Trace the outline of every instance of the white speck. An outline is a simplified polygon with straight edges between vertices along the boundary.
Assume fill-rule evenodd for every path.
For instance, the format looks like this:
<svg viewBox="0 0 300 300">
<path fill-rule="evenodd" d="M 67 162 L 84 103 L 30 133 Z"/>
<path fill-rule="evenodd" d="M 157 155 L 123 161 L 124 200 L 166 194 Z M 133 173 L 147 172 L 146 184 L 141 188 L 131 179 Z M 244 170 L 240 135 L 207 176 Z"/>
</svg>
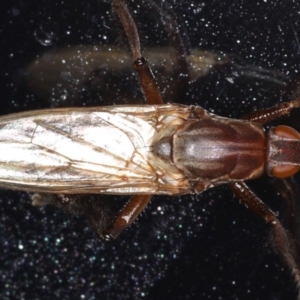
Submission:
<svg viewBox="0 0 300 300">
<path fill-rule="evenodd" d="M 226 79 L 229 83 L 233 84 L 234 82 L 233 78 L 231 78 L 227 77 Z"/>
</svg>

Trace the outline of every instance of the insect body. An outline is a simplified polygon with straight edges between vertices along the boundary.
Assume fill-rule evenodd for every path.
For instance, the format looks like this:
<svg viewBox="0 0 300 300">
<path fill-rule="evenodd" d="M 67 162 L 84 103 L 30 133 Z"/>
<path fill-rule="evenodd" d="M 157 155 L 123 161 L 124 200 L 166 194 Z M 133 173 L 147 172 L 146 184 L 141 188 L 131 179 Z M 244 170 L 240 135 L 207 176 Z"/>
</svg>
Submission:
<svg viewBox="0 0 300 300">
<path fill-rule="evenodd" d="M 232 181 L 243 181 L 261 176 L 265 168 L 283 178 L 287 169 L 293 173 L 298 170 L 299 160 L 297 155 L 300 143 L 299 134 L 290 129 L 284 138 L 271 129 L 271 133 L 267 138 L 261 125 L 257 123 L 224 118 L 211 114 L 198 106 L 170 105 L 155 106 L 129 106 L 76 109 L 61 109 L 27 112 L 4 117 L 0 120 L 0 175 L 2 187 L 38 192 L 67 194 L 90 193 L 125 194 L 166 194 L 171 195 L 201 192 L 213 186 Z M 279 151 L 282 156 L 276 161 L 272 161 Z M 276 139 L 280 141 L 280 145 L 275 145 Z"/>
<path fill-rule="evenodd" d="M 276 214 L 253 193 L 243 181 L 261 176 L 264 172 L 277 177 L 286 177 L 295 174 L 299 168 L 300 134 L 289 127 L 281 126 L 271 129 L 266 135 L 262 125 L 276 118 L 287 114 L 293 109 L 300 106 L 300 99 L 281 104 L 249 115 L 242 120 L 237 120 L 219 117 L 209 113 L 200 107 L 167 104 L 163 104 L 163 99 L 146 59 L 142 56 L 137 29 L 124 1 L 114 0 L 112 5 L 122 24 L 130 46 L 133 58 L 133 67 L 137 72 L 141 88 L 149 106 L 128 106 L 76 109 L 60 109 L 28 112 L 1 117 L 0 122 L 0 186 L 8 188 L 44 193 L 71 194 L 91 193 L 126 194 L 134 195 L 107 228 L 101 228 L 100 236 L 107 240 L 114 239 L 127 227 L 132 223 L 148 204 L 153 194 L 166 194 L 171 195 L 201 192 L 216 185 L 227 183 L 237 197 L 270 225 L 276 249 L 290 269 L 299 287 L 300 285 L 300 273 L 295 252 L 296 245 L 289 232 L 281 223 Z M 176 62 L 181 63 L 178 71 L 186 71 L 187 63 L 179 46 Z"/>
</svg>

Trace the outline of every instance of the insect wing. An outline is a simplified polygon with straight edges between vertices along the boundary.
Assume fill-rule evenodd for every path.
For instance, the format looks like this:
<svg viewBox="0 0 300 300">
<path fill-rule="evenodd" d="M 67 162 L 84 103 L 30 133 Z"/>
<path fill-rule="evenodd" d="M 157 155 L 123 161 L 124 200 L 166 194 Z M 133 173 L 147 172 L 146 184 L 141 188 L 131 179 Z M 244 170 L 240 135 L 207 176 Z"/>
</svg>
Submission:
<svg viewBox="0 0 300 300">
<path fill-rule="evenodd" d="M 160 166 L 151 151 L 152 141 L 158 133 L 160 127 L 166 127 L 171 123 L 182 122 L 182 117 L 188 115 L 188 107 L 165 105 L 158 108 L 154 106 L 130 106 L 77 109 L 62 109 L 35 111 L 11 115 L 2 118 L 0 122 L 0 185 L 7 188 L 25 190 L 37 192 L 64 193 L 112 193 L 117 194 L 152 193 L 171 194 L 178 193 L 177 188 L 186 188 L 181 181 L 181 175 L 170 165 L 169 174 L 165 172 L 166 183 L 159 183 L 158 170 L 165 168 Z M 158 118 L 164 118 L 164 126 L 159 123 Z M 178 113 L 181 117 L 176 116 L 176 108 Z"/>
</svg>

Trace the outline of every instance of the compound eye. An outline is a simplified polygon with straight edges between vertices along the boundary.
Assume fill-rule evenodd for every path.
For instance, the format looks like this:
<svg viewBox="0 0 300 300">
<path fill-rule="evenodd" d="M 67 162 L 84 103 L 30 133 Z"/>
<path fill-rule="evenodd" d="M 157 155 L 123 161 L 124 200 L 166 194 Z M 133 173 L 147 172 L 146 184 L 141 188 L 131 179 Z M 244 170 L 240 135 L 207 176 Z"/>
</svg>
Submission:
<svg viewBox="0 0 300 300">
<path fill-rule="evenodd" d="M 272 174 L 274 177 L 281 178 L 291 177 L 292 176 L 298 172 L 300 168 L 298 165 L 284 164 L 279 164 L 272 169 Z M 275 127 L 273 132 L 276 135 L 280 138 L 286 139 L 287 141 L 286 142 L 288 143 L 288 139 L 295 140 L 300 140 L 300 134 L 294 129 L 288 126 L 280 125 L 276 127 Z"/>
<path fill-rule="evenodd" d="M 273 129 L 274 134 L 278 136 L 278 137 L 295 140 L 300 140 L 300 133 L 293 128 L 288 126 L 283 125 L 279 125 Z"/>
<path fill-rule="evenodd" d="M 272 174 L 274 177 L 281 178 L 285 178 L 290 177 L 294 175 L 298 172 L 300 167 L 299 166 L 289 165 L 285 164 L 287 165 L 279 165 L 275 166 L 272 170 Z"/>
</svg>

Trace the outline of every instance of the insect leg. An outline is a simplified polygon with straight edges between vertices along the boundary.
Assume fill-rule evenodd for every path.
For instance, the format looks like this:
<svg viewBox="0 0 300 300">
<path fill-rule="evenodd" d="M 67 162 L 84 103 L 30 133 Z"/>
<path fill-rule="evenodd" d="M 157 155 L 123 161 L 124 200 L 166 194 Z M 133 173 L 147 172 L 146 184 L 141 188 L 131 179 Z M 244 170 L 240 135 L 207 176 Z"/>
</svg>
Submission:
<svg viewBox="0 0 300 300">
<path fill-rule="evenodd" d="M 164 104 L 157 84 L 151 69 L 148 64 L 146 59 L 142 55 L 141 53 L 139 37 L 136 25 L 126 5 L 123 0 L 113 0 L 113 7 L 117 14 L 121 22 L 127 37 L 131 50 L 133 58 L 133 66 L 137 73 L 142 87 L 142 91 L 148 104 Z M 114 239 L 126 228 L 131 225 L 138 216 L 143 210 L 151 199 L 151 195 L 137 195 L 132 197 L 122 210 L 118 214 L 115 219 L 106 230 L 103 231 L 103 235 L 106 240 L 110 240 Z"/>
<path fill-rule="evenodd" d="M 288 114 L 295 108 L 296 108 L 300 107 L 300 98 L 287 102 L 282 103 L 270 108 L 264 109 L 254 112 L 247 114 L 242 117 L 243 119 L 263 124 L 267 123 L 277 118 Z"/>
<path fill-rule="evenodd" d="M 102 235 L 106 241 L 115 240 L 121 232 L 129 226 L 131 225 L 144 209 L 147 205 L 151 199 L 151 195 L 135 195 L 130 199 L 122 210 L 118 214 L 112 223 L 104 230 Z"/>
<path fill-rule="evenodd" d="M 121 0 L 113 0 L 113 7 L 117 14 L 121 22 L 126 34 L 131 50 L 133 57 L 133 68 L 137 71 L 138 75 L 142 88 L 142 90 L 148 104 L 164 104 L 157 84 L 151 69 L 148 64 L 146 59 L 142 56 L 140 46 L 139 36 L 137 30 L 135 22 L 131 16 L 126 4 Z"/>
<path fill-rule="evenodd" d="M 276 252 L 280 254 L 287 265 L 290 269 L 298 288 L 300 288 L 300 270 L 299 270 L 296 252 L 296 241 L 292 238 L 290 233 L 285 229 L 276 215 L 273 211 L 256 196 L 244 182 L 232 182 L 234 183 L 229 183 L 229 185 L 234 194 L 248 207 L 260 216 L 269 224 L 272 226 L 272 242 L 274 249 L 275 247 Z"/>
</svg>

